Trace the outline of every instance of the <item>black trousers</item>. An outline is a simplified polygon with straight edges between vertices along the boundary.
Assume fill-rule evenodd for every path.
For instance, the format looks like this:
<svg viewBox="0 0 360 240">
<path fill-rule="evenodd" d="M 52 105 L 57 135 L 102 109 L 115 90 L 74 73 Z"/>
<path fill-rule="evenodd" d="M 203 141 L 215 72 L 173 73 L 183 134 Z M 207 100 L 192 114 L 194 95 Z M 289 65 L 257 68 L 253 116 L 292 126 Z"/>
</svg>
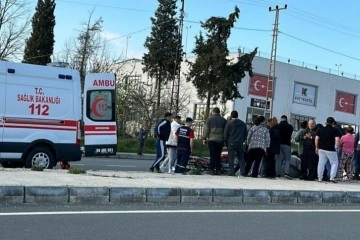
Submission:
<svg viewBox="0 0 360 240">
<path fill-rule="evenodd" d="M 236 171 L 234 170 L 240 168 L 240 172 L 242 176 L 243 175 L 245 174 L 245 164 L 244 151 L 243 144 L 239 144 L 229 143 L 228 146 L 227 151 L 228 149 L 228 159 L 229 163 L 230 173 L 235 173 Z M 234 161 L 236 155 L 238 158 L 238 163 L 235 169 L 234 168 Z"/>
<path fill-rule="evenodd" d="M 224 143 L 222 142 L 208 141 L 208 145 L 210 157 L 210 169 L 208 170 L 215 170 L 219 172 L 221 171 L 221 154 L 223 147 Z"/>
<path fill-rule="evenodd" d="M 317 178 L 317 170 L 318 160 L 318 156 L 315 152 L 315 149 L 310 149 L 304 149 L 301 158 L 301 175 L 304 179 L 309 180 L 313 180 Z"/>
<path fill-rule="evenodd" d="M 137 155 L 142 155 L 143 154 L 143 150 L 145 142 L 145 139 L 141 139 L 139 140 L 138 141 L 138 146 Z"/>
<path fill-rule="evenodd" d="M 247 176 L 252 166 L 253 162 L 255 162 L 253 168 L 252 173 L 252 177 L 256 178 L 258 175 L 259 171 L 259 167 L 262 159 L 265 154 L 265 151 L 261 148 L 253 148 L 248 151 L 248 158 L 245 167 L 245 173 Z"/>
<path fill-rule="evenodd" d="M 262 162 L 263 170 L 263 174 L 270 178 L 274 178 L 276 177 L 275 162 L 275 153 L 268 151 L 267 156 L 266 154 L 263 158 L 263 164 Z"/>
</svg>

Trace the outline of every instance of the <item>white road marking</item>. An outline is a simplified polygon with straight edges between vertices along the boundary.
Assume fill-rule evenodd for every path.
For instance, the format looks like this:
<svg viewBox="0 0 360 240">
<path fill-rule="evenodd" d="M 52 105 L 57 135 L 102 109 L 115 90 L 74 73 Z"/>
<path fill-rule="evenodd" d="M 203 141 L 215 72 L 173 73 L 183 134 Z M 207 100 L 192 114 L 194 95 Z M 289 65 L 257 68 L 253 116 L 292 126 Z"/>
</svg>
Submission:
<svg viewBox="0 0 360 240">
<path fill-rule="evenodd" d="M 360 211 L 359 209 L 347 209 L 343 210 L 337 209 L 329 210 L 331 209 L 318 210 L 298 209 L 282 210 L 274 209 L 276 210 L 271 210 L 266 210 L 140 210 L 118 211 L 69 211 L 47 212 L 18 212 L 0 213 L 0 216 L 23 216 L 46 215 L 75 215 L 98 214 L 151 214 L 184 213 L 359 213 Z"/>
</svg>

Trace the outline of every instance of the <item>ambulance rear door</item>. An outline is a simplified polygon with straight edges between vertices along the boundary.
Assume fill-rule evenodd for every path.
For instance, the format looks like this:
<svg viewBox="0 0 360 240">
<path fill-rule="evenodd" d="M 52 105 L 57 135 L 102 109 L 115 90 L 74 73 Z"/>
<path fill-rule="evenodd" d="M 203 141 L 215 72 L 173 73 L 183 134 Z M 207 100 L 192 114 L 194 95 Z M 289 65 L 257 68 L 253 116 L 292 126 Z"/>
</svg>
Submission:
<svg viewBox="0 0 360 240">
<path fill-rule="evenodd" d="M 0 64 L 0 158 L 1 158 L 3 150 L 3 139 L 4 125 L 5 105 L 6 97 L 5 99 L 6 84 L 5 86 L 6 80 L 6 62 L 1 61 Z"/>
<path fill-rule="evenodd" d="M 84 87 L 83 117 L 84 127 L 85 156 L 107 156 L 116 154 L 117 146 L 117 130 L 115 112 L 115 74 L 107 73 L 91 73 L 86 75 Z"/>
</svg>

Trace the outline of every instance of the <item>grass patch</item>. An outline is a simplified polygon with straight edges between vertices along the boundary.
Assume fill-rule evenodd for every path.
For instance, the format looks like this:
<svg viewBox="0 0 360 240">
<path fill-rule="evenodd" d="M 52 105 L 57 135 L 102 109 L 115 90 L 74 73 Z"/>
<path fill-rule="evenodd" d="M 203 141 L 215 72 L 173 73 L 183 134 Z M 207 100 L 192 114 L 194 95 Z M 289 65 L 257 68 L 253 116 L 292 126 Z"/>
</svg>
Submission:
<svg viewBox="0 0 360 240">
<path fill-rule="evenodd" d="M 44 168 L 36 164 L 32 166 L 31 169 L 33 171 L 43 171 L 44 169 Z"/>
<path fill-rule="evenodd" d="M 68 173 L 71 174 L 85 174 L 86 172 L 86 170 L 78 167 L 71 167 L 68 169 Z"/>
</svg>

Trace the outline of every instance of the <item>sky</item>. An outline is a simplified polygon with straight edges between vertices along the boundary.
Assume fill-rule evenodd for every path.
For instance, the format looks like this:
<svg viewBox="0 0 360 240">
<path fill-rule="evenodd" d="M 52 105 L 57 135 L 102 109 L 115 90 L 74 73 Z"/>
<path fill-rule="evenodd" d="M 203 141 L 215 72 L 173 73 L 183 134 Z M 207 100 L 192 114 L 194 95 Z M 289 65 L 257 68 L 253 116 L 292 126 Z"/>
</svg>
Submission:
<svg viewBox="0 0 360 240">
<path fill-rule="evenodd" d="M 195 37 L 202 30 L 200 21 L 204 22 L 211 16 L 226 17 L 234 11 L 235 4 L 240 10 L 240 16 L 235 25 L 228 42 L 229 51 L 236 52 L 240 48 L 242 52 L 249 52 L 258 47 L 258 56 L 270 58 L 272 47 L 272 31 L 275 18 L 275 11 L 269 11 L 269 6 L 273 9 L 278 5 L 280 9 L 287 5 L 287 9 L 279 11 L 279 32 L 276 52 L 278 61 L 287 62 L 309 68 L 332 73 L 355 79 L 360 79 L 360 28 L 358 24 L 360 19 L 360 0 L 288 0 L 284 1 L 266 0 L 185 0 L 185 13 L 183 33 L 183 45 L 188 57 L 192 55 Z M 55 34 L 55 54 L 61 53 L 67 40 L 76 38 L 83 23 L 89 19 L 89 12 L 93 11 L 92 20 L 102 17 L 103 21 L 103 35 L 115 53 L 120 54 L 125 58 L 140 58 L 146 50 L 143 45 L 146 37 L 150 35 L 151 29 L 151 22 L 149 18 L 153 17 L 158 4 L 158 0 L 56 0 L 55 15 L 56 19 Z M 35 8 L 37 0 L 30 0 Z"/>
</svg>

